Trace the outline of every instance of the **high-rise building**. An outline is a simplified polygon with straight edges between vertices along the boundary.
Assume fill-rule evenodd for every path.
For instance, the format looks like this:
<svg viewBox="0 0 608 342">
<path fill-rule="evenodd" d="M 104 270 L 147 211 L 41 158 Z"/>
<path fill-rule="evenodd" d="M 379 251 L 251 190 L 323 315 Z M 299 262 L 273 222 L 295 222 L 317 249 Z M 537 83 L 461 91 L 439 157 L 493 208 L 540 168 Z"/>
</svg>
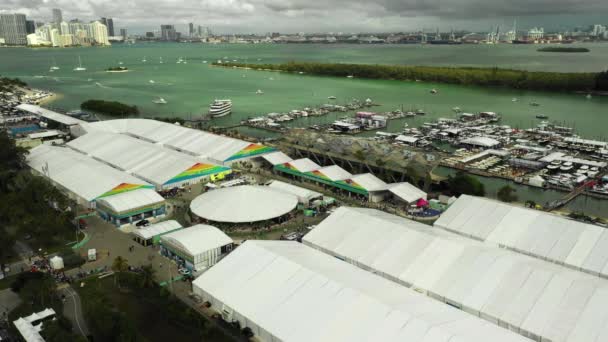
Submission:
<svg viewBox="0 0 608 342">
<path fill-rule="evenodd" d="M 36 29 L 36 26 L 35 21 L 31 20 L 26 20 L 26 33 L 29 34 L 35 33 Z"/>
<path fill-rule="evenodd" d="M 193 37 L 195 34 L 194 24 L 193 23 L 189 23 L 189 37 Z"/>
<path fill-rule="evenodd" d="M 174 25 L 161 25 L 161 40 L 166 41 L 176 41 L 177 39 L 177 34 Z"/>
<path fill-rule="evenodd" d="M 90 30 L 89 28 L 90 35 L 94 40 L 96 44 L 101 45 L 110 45 L 108 38 L 108 30 L 106 26 L 100 22 L 96 21 L 89 24 Z"/>
<path fill-rule="evenodd" d="M 64 35 L 69 34 L 70 34 L 70 27 L 68 23 L 64 21 L 63 20 L 60 24 L 59 22 L 58 28 L 60 32 L 60 34 Z"/>
<path fill-rule="evenodd" d="M 146 32 L 145 34 L 146 38 L 153 38 L 155 37 L 154 32 Z"/>
<path fill-rule="evenodd" d="M 0 38 L 4 38 L 5 44 L 10 45 L 27 45 L 26 17 L 24 14 L 0 14 Z"/>
<path fill-rule="evenodd" d="M 120 35 L 123 39 L 124 40 L 128 39 L 127 38 L 127 30 L 125 28 L 121 28 L 120 31 Z"/>
<path fill-rule="evenodd" d="M 58 24 L 62 22 L 63 21 L 61 9 L 54 8 L 53 10 L 52 8 L 53 19 L 53 23 Z"/>
<path fill-rule="evenodd" d="M 115 34 L 113 22 L 113 20 L 112 18 L 108 18 L 102 17 L 100 20 L 101 23 L 107 27 L 108 32 L 108 36 L 114 36 Z"/>
</svg>

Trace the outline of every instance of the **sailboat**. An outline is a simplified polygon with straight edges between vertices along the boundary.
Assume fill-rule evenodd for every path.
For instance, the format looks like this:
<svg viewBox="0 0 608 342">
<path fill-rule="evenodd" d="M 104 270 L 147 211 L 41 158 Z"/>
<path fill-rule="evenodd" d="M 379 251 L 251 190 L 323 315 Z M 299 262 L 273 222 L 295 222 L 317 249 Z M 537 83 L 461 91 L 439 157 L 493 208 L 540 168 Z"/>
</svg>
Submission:
<svg viewBox="0 0 608 342">
<path fill-rule="evenodd" d="M 54 58 L 52 58 L 53 64 L 52 62 L 52 66 L 51 66 L 49 71 L 52 72 L 53 72 L 60 69 L 56 64 L 56 62 Z"/>
<path fill-rule="evenodd" d="M 143 63 L 147 62 L 145 55 L 144 58 L 142 60 Z"/>
<path fill-rule="evenodd" d="M 86 68 L 82 66 L 81 59 L 80 55 L 78 58 L 79 60 L 79 66 L 73 69 L 75 71 L 84 71 L 88 70 Z"/>
</svg>

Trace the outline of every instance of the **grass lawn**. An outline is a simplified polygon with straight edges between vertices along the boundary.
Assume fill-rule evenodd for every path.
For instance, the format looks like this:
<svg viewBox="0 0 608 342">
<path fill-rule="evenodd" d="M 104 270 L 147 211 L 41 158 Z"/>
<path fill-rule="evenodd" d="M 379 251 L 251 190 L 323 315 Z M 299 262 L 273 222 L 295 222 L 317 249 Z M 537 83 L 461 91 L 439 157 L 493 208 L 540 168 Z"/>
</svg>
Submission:
<svg viewBox="0 0 608 342">
<path fill-rule="evenodd" d="M 114 309 L 123 313 L 132 320 L 140 337 L 146 341 L 153 342 L 179 341 L 188 342 L 210 341 L 227 342 L 235 341 L 208 323 L 205 335 L 201 336 L 203 330 L 187 321 L 176 321 L 169 318 L 172 314 L 165 304 L 167 300 L 161 297 L 158 287 L 143 289 L 125 290 L 125 285 L 121 291 L 115 286 L 113 277 L 108 277 L 103 279 L 91 278 L 85 281 L 85 287 L 77 289 L 84 304 L 89 296 L 97 296 L 100 292 L 106 295 Z M 191 309 L 178 300 L 171 309 L 183 312 Z M 193 311 L 195 315 L 201 316 L 195 318 L 205 320 L 204 316 Z"/>
<path fill-rule="evenodd" d="M 0 280 L 0 290 L 3 290 L 9 288 L 14 280 L 17 278 L 17 274 L 16 274 L 4 278 Z"/>
</svg>

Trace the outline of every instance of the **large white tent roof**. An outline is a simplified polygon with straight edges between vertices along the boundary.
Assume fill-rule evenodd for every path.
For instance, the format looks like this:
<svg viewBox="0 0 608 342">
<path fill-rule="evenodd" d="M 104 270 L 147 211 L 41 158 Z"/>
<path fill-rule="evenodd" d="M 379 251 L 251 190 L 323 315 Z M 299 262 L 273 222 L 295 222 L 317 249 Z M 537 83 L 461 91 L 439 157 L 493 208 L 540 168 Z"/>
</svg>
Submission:
<svg viewBox="0 0 608 342">
<path fill-rule="evenodd" d="M 167 233 L 182 228 L 182 225 L 178 222 L 174 220 L 168 220 L 158 223 L 152 224 L 146 227 L 142 227 L 132 232 L 134 235 L 139 237 L 144 240 L 152 239 L 155 236 Z"/>
<path fill-rule="evenodd" d="M 107 206 L 115 212 L 124 212 L 164 202 L 166 200 L 153 189 L 138 189 L 131 191 L 125 192 L 110 196 L 98 199 L 98 202 Z"/>
<path fill-rule="evenodd" d="M 331 165 L 331 166 L 324 167 L 319 169 L 315 171 L 320 173 L 324 176 L 328 178 L 332 181 L 336 181 L 348 179 L 352 177 L 352 174 L 345 170 L 339 166 L 335 165 Z"/>
<path fill-rule="evenodd" d="M 413 185 L 407 182 L 403 182 L 401 183 L 393 183 L 388 185 L 388 190 L 396 196 L 406 202 L 411 203 L 416 201 L 420 199 L 427 199 L 427 194 Z"/>
<path fill-rule="evenodd" d="M 487 148 L 496 146 L 500 144 L 500 142 L 492 138 L 480 136 L 468 138 L 461 140 L 461 143 L 469 145 L 481 146 L 482 147 L 487 147 Z"/>
<path fill-rule="evenodd" d="M 296 196 L 282 191 L 278 191 L 268 187 L 262 186 L 243 185 L 232 187 L 219 189 L 210 191 L 199 196 L 192 201 L 190 207 L 193 213 L 198 216 L 211 221 L 233 223 L 244 223 L 262 221 L 276 218 L 288 213 L 297 206 L 298 200 Z"/>
<path fill-rule="evenodd" d="M 467 312 L 537 340 L 572 342 L 603 341 L 608 335 L 608 284 L 606 280 L 527 256 L 485 244 L 436 228 L 431 227 L 375 210 L 343 207 L 339 209 L 303 238 L 303 242 L 391 280 L 416 289 L 440 301 L 447 302 Z M 494 340 L 488 336 L 487 341 Z"/>
<path fill-rule="evenodd" d="M 210 250 L 224 246 L 233 242 L 231 238 L 219 229 L 212 226 L 200 224 L 175 231 L 161 236 L 161 242 L 165 245 L 173 245 L 193 256 L 204 253 Z"/>
<path fill-rule="evenodd" d="M 28 104 L 19 104 L 16 108 L 45 118 L 49 120 L 57 122 L 68 126 L 82 124 L 86 123 L 85 121 L 63 114 L 52 111 L 41 107 L 36 105 Z"/>
<path fill-rule="evenodd" d="M 31 150 L 27 158 L 27 162 L 32 168 L 41 173 L 46 175 L 52 180 L 87 201 L 91 201 L 102 195 L 123 184 L 146 186 L 152 186 L 140 179 L 84 155 L 68 148 L 45 145 L 40 145 Z"/>
<path fill-rule="evenodd" d="M 260 145 L 253 144 L 249 142 L 210 133 L 150 119 L 117 119 L 84 124 L 80 125 L 84 132 L 103 131 L 129 135 L 162 145 L 176 150 L 185 152 L 194 156 L 206 158 L 217 163 L 221 163 L 235 159 L 244 158 L 250 156 L 273 152 L 274 149 Z M 248 149 L 249 153 L 242 152 Z"/>
<path fill-rule="evenodd" d="M 370 173 L 363 174 L 359 174 L 352 177 L 351 180 L 358 184 L 362 187 L 368 191 L 378 191 L 387 190 L 388 184 L 383 181 Z"/>
<path fill-rule="evenodd" d="M 317 170 L 322 167 L 320 166 L 311 160 L 307 158 L 304 158 L 300 159 L 294 160 L 287 162 L 298 171 L 302 173 L 309 172 L 316 170 Z"/>
<path fill-rule="evenodd" d="M 273 180 L 269 185 L 270 188 L 283 192 L 291 194 L 297 197 L 300 202 L 307 202 L 313 199 L 317 198 L 322 197 L 322 194 L 318 192 L 301 187 L 300 187 L 287 183 L 276 180 Z"/>
<path fill-rule="evenodd" d="M 209 161 L 162 147 L 156 144 L 122 134 L 103 132 L 91 132 L 68 143 L 71 148 L 94 157 L 118 168 L 138 176 L 157 185 L 162 186 L 190 168 L 198 164 L 207 164 L 209 170 L 214 170 L 218 172 L 227 168 L 212 165 Z"/>
<path fill-rule="evenodd" d="M 193 282 L 193 291 L 205 298 L 213 297 L 212 304 L 217 306 L 216 311 L 227 307 L 234 310 L 234 316 L 252 328 L 261 341 L 319 342 L 366 341 L 486 342 L 529 341 L 523 337 L 429 298 L 296 242 L 276 241 L 251 241 L 246 242 Z"/>
<path fill-rule="evenodd" d="M 608 230 L 598 226 L 579 222 L 544 212 L 515 206 L 484 198 L 463 195 L 436 221 L 435 226 L 466 236 L 533 256 L 597 275 L 608 277 Z"/>
<path fill-rule="evenodd" d="M 277 165 L 286 163 L 292 161 L 293 159 L 284 153 L 280 151 L 276 151 L 278 152 L 274 152 L 263 155 L 263 158 L 273 165 Z"/>
</svg>

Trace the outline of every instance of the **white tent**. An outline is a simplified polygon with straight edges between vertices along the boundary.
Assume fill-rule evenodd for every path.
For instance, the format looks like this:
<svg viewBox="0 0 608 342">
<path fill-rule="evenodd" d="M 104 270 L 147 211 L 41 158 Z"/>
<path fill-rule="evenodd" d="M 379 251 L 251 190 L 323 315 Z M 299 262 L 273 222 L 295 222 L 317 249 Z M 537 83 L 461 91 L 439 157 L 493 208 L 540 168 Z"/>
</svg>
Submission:
<svg viewBox="0 0 608 342">
<path fill-rule="evenodd" d="M 223 232 L 217 228 L 209 225 L 198 224 L 193 226 L 169 233 L 161 236 L 161 243 L 163 247 L 184 258 L 191 266 L 196 271 L 200 271 L 213 265 L 223 257 L 223 255 L 231 249 L 223 250 L 222 247 L 232 245 L 233 240 Z"/>
<path fill-rule="evenodd" d="M 296 242 L 278 241 L 259 241 L 249 240 L 193 282 L 193 292 L 211 303 L 211 308 L 220 312 L 227 321 L 238 321 L 242 327 L 250 327 L 258 340 L 263 342 L 286 341 L 302 342 L 309 341 L 331 342 L 350 341 L 408 341 L 445 342 L 449 341 L 470 342 L 487 342 L 529 341 L 525 338 L 431 299 Z"/>
<path fill-rule="evenodd" d="M 268 220 L 276 218 L 286 214 L 295 209 L 298 203 L 298 198 L 290 193 L 276 190 L 272 188 L 261 186 L 242 185 L 232 187 L 219 189 L 207 192 L 197 197 L 191 202 L 190 207 L 191 211 L 197 216 L 215 222 L 238 223 L 248 223 Z"/>
<path fill-rule="evenodd" d="M 408 203 L 413 203 L 420 199 L 427 200 L 427 194 L 413 185 L 407 182 L 403 182 L 401 183 L 393 183 L 388 185 L 388 190 L 396 196 L 402 200 Z"/>
<path fill-rule="evenodd" d="M 292 161 L 293 159 L 284 153 L 280 151 L 276 151 L 278 152 L 274 152 L 263 155 L 263 158 L 273 165 L 277 165 L 286 163 Z"/>
<path fill-rule="evenodd" d="M 138 189 L 136 190 L 122 193 L 98 199 L 98 204 L 106 207 L 110 209 L 115 213 L 122 213 L 131 211 L 137 209 L 164 203 L 165 199 L 152 189 Z"/>
<path fill-rule="evenodd" d="M 40 145 L 32 149 L 27 157 L 27 162 L 30 167 L 68 191 L 82 202 L 90 202 L 103 195 L 124 184 L 136 187 L 152 187 L 150 184 L 125 172 L 121 171 L 68 148 L 44 145 Z"/>
<path fill-rule="evenodd" d="M 152 224 L 146 227 L 142 227 L 132 232 L 135 236 L 140 238 L 143 241 L 149 240 L 156 236 L 162 235 L 182 228 L 182 225 L 178 222 L 174 220 L 169 220 L 161 222 L 154 224 Z"/>
<path fill-rule="evenodd" d="M 241 140 L 213 134 L 208 132 L 192 129 L 159 121 L 146 119 L 119 119 L 80 124 L 76 133 L 80 135 L 96 131 L 103 131 L 123 134 L 135 137 L 198 157 L 205 158 L 217 164 L 259 156 L 276 151 L 273 148 Z"/>
<path fill-rule="evenodd" d="M 342 207 L 322 222 L 303 238 L 303 243 L 364 269 L 425 294 L 439 301 L 447 303 L 464 311 L 538 341 L 584 342 L 589 341 L 601 341 L 596 336 L 608 336 L 608 310 L 602 309 L 608 306 L 608 281 L 534 258 L 492 246 L 442 230 L 372 209 Z M 488 216 L 493 215 L 484 208 L 477 208 Z"/>
<path fill-rule="evenodd" d="M 335 165 L 331 165 L 331 166 L 324 167 L 319 169 L 315 171 L 315 173 L 319 173 L 322 177 L 324 176 L 325 177 L 332 181 L 346 180 L 347 179 L 351 178 L 353 175 L 339 166 Z"/>
<path fill-rule="evenodd" d="M 489 199 L 463 195 L 436 221 L 435 226 L 459 234 L 552 262 L 603 277 L 608 277 L 608 230 L 601 227 L 576 221 L 563 217 L 536 210 L 515 206 Z"/>
<path fill-rule="evenodd" d="M 269 185 L 270 188 L 276 190 L 287 193 L 293 195 L 297 197 L 299 202 L 303 204 L 308 205 L 311 201 L 315 199 L 322 198 L 323 196 L 322 194 L 315 191 L 300 187 L 287 183 L 275 180 L 273 180 Z"/>
</svg>

